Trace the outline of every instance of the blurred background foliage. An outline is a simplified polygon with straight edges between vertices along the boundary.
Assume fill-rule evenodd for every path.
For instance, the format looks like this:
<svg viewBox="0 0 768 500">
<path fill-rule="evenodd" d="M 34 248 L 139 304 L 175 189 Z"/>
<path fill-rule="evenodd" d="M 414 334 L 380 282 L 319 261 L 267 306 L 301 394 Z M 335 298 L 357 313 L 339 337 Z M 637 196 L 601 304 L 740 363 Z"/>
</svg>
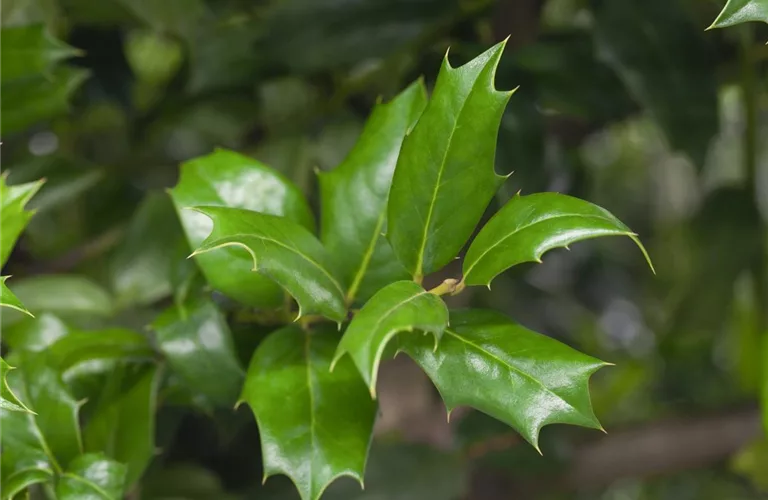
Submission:
<svg viewBox="0 0 768 500">
<path fill-rule="evenodd" d="M 657 276 L 651 276 L 629 241 L 597 240 L 548 254 L 543 265 L 518 267 L 496 279 L 493 289 L 460 296 L 462 303 L 501 309 L 525 325 L 616 365 L 593 378 L 593 402 L 609 435 L 573 428 L 546 428 L 542 435 L 543 459 L 500 423 L 477 413 L 465 413 L 446 424 L 437 396 L 400 364 L 392 364 L 390 398 L 382 395 L 382 420 L 370 461 L 365 492 L 343 479 L 328 490 L 327 499 L 573 498 L 619 500 L 768 498 L 768 450 L 757 407 L 761 387 L 768 387 L 761 337 L 768 335 L 768 236 L 768 25 L 753 23 L 705 32 L 722 7 L 718 0 L 2 0 L 2 166 L 12 184 L 46 177 L 48 181 L 29 206 L 38 210 L 5 269 L 11 290 L 39 317 L 34 320 L 3 312 L 4 347 L 56 334 L 57 328 L 144 328 L 190 285 L 188 248 L 164 189 L 176 184 L 179 163 L 222 146 L 242 151 L 285 173 L 317 204 L 315 169 L 334 169 L 353 145 L 375 100 L 389 98 L 422 74 L 430 87 L 448 47 L 453 65 L 464 62 L 495 41 L 511 36 L 496 78 L 499 89 L 518 87 L 502 120 L 496 171 L 514 173 L 493 204 L 499 206 L 516 192 L 560 191 L 603 205 L 638 232 L 655 261 Z M 156 454 L 134 499 L 294 499 L 284 477 L 261 484 L 258 432 L 249 411 L 211 401 L 192 400 L 182 381 L 165 375 L 154 395 L 155 372 L 122 374 L 105 389 L 84 372 L 68 381 L 77 398 L 89 398 L 80 415 L 86 422 L 112 391 L 135 398 L 121 408 L 135 419 L 157 407 Z M 241 364 L 268 330 L 243 320 L 223 301 Z M 15 67 L 5 49 L 14 35 L 45 48 L 37 73 L 27 74 Z"/>
</svg>

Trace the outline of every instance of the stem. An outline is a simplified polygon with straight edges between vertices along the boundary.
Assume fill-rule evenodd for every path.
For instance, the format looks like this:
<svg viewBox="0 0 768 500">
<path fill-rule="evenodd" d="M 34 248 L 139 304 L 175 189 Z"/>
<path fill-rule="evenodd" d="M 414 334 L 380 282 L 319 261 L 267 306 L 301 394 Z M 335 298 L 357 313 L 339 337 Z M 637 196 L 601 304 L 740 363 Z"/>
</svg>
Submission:
<svg viewBox="0 0 768 500">
<path fill-rule="evenodd" d="M 452 295 L 457 293 L 457 289 L 460 284 L 459 280 L 450 278 L 444 280 L 441 284 L 434 288 L 428 292 L 439 296 L 450 294 Z"/>
</svg>

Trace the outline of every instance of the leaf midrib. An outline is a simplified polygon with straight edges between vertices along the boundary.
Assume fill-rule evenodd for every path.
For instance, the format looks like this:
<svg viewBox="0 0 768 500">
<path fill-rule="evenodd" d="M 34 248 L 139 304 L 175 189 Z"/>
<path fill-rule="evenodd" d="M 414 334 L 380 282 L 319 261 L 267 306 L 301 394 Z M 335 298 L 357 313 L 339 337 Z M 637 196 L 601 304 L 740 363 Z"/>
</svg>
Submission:
<svg viewBox="0 0 768 500">
<path fill-rule="evenodd" d="M 356 272 L 347 294 L 346 300 L 348 304 L 352 302 L 362 282 L 376 248 L 376 244 L 380 236 L 380 231 L 386 217 L 386 207 L 384 207 L 379 216 L 373 232 L 373 235 L 369 242 L 357 272 Z"/>
<path fill-rule="evenodd" d="M 311 337 L 310 333 L 304 332 L 305 339 L 304 352 L 305 350 L 306 372 L 307 384 L 310 407 L 309 417 L 310 421 L 310 433 L 311 455 L 309 462 L 309 492 L 311 497 L 314 487 L 314 467 L 316 444 L 316 433 L 315 428 L 316 424 L 315 413 L 315 399 L 313 390 L 314 384 L 312 383 L 311 362 L 311 351 L 310 347 Z"/>
<path fill-rule="evenodd" d="M 546 222 L 561 218 L 570 217 L 578 217 L 601 220 L 606 222 L 615 223 L 609 219 L 598 215 L 589 215 L 569 213 L 564 213 L 549 217 L 542 217 L 517 228 L 513 231 L 498 240 L 479 255 L 464 274 L 465 276 L 469 276 L 472 271 L 481 260 L 490 252 L 502 243 L 513 236 L 540 223 Z M 630 233 L 628 230 L 626 234 Z"/>
</svg>

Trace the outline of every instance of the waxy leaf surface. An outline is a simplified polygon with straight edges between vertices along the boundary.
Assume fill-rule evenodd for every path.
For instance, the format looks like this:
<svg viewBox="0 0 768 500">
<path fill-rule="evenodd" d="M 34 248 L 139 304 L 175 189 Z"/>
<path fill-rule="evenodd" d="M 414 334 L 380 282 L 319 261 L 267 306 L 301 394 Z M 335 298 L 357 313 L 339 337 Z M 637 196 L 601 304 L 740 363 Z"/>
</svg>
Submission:
<svg viewBox="0 0 768 500">
<path fill-rule="evenodd" d="M 168 361 L 171 371 L 178 375 L 185 385 L 199 397 L 203 406 L 231 406 L 235 403 L 242 384 L 244 373 L 237 359 L 230 330 L 224 317 L 215 304 L 209 300 L 200 299 L 188 303 L 180 307 L 172 307 L 161 314 L 152 326 L 155 332 L 158 347 Z"/>
<path fill-rule="evenodd" d="M 432 342 L 420 336 L 399 336 L 400 348 L 415 360 L 433 381 L 443 398 L 449 411 L 460 405 L 471 406 L 513 427 L 538 450 L 538 433 L 544 425 L 556 423 L 572 424 L 593 428 L 601 428 L 591 408 L 588 387 L 589 377 L 606 363 L 580 353 L 557 341 L 529 330 L 494 311 L 471 310 L 452 312 L 451 325 L 445 332 L 436 351 Z"/>
<path fill-rule="evenodd" d="M 34 413 L 21 402 L 8 385 L 6 378 L 8 372 L 13 369 L 4 359 L 0 358 L 0 409 L 4 410 Z"/>
<path fill-rule="evenodd" d="M 94 452 L 98 451 L 117 461 L 126 465 L 126 486 L 130 488 L 140 477 L 156 451 L 155 442 L 155 416 L 161 371 L 155 364 L 120 363 L 109 375 L 91 413 L 83 432 L 86 451 Z"/>
<path fill-rule="evenodd" d="M 196 207 L 199 212 L 210 217 L 214 223 L 213 231 L 195 252 L 196 255 L 234 246 L 246 250 L 251 257 L 251 269 L 268 277 L 285 289 L 299 304 L 299 314 L 320 314 L 339 323 L 346 318 L 345 293 L 332 268 L 331 258 L 317 238 L 304 227 L 285 218 L 242 209 L 218 207 Z"/>
<path fill-rule="evenodd" d="M 339 336 L 332 328 L 308 333 L 296 326 L 290 326 L 273 333 L 259 346 L 251 361 L 241 399 L 249 404 L 256 418 L 262 442 L 262 452 L 265 477 L 277 474 L 285 474 L 294 482 L 303 500 L 317 500 L 328 485 L 336 478 L 347 475 L 361 482 L 375 418 L 376 406 L 350 359 L 341 359 L 331 373 L 330 365 Z"/>
<path fill-rule="evenodd" d="M 418 278 L 441 268 L 454 258 L 469 237 L 504 178 L 493 172 L 496 140 L 502 114 L 511 93 L 494 90 L 494 74 L 505 45 L 503 41 L 460 68 L 452 68 L 445 57 L 430 101 L 414 128 L 404 140 L 393 178 L 387 210 L 387 236 L 396 255 L 410 273 Z"/>
<path fill-rule="evenodd" d="M 411 281 L 398 281 L 384 288 L 374 295 L 356 315 L 344 334 L 338 346 L 334 359 L 334 364 L 348 352 L 369 388 L 371 395 L 375 397 L 378 368 L 388 342 L 399 332 L 418 330 L 424 333 L 432 333 L 435 346 L 438 342 L 448 324 L 448 311 L 445 304 L 441 298 L 425 290 L 419 285 Z"/>
<path fill-rule="evenodd" d="M 42 185 L 44 181 L 38 181 L 29 183 L 10 186 L 6 184 L 7 173 L 0 177 L 0 268 L 5 264 L 18 238 L 33 215 L 32 211 L 24 210 L 25 206 Z"/>
<path fill-rule="evenodd" d="M 0 76 L 5 83 L 13 79 L 46 74 L 55 63 L 65 58 L 73 56 L 78 53 L 75 49 L 52 37 L 44 25 L 31 25 L 2 28 L 2 45 L 0 49 Z"/>
<path fill-rule="evenodd" d="M 0 279 L 0 306 L 10 308 L 31 316 L 32 315 L 25 307 L 19 299 L 10 290 L 5 283 L 9 276 L 2 276 Z"/>
<path fill-rule="evenodd" d="M 60 478 L 56 488 L 56 493 L 58 500 L 122 500 L 125 489 L 126 466 L 122 464 L 109 459 L 101 453 L 90 453 L 79 456 L 71 463 L 68 469 Z"/>
<path fill-rule="evenodd" d="M 636 242 L 647 259 L 645 250 L 633 232 L 607 210 L 577 198 L 555 193 L 538 193 L 524 196 L 516 195 L 492 217 L 475 238 L 467 252 L 463 264 L 464 280 L 467 285 L 488 285 L 495 276 L 514 265 L 526 262 L 539 262 L 544 252 L 557 247 L 566 247 L 571 243 L 602 236 L 627 236 Z"/>
<path fill-rule="evenodd" d="M 196 250 L 210 233 L 213 225 L 205 215 L 184 208 L 196 206 L 215 206 L 239 208 L 284 217 L 303 226 L 310 231 L 314 230 L 314 218 L 301 192 L 285 177 L 254 159 L 231 151 L 217 150 L 213 153 L 184 163 L 180 170 L 180 180 L 170 193 L 179 214 L 191 248 Z M 198 255 L 196 260 L 211 286 L 234 299 L 248 305 L 261 307 L 281 305 L 283 295 L 277 285 L 266 277 L 250 272 L 253 267 L 252 258 L 240 249 L 229 248 L 222 251 Z"/>
<path fill-rule="evenodd" d="M 48 349 L 49 362 L 62 373 L 80 363 L 101 360 L 145 360 L 152 359 L 154 352 L 147 338 L 144 334 L 126 328 L 108 328 L 103 330 L 83 331 L 71 331 L 54 342 Z"/>
<path fill-rule="evenodd" d="M 388 196 L 396 163 L 404 137 L 421 114 L 427 102 L 426 92 L 420 79 L 388 103 L 375 106 L 358 141 L 346 159 L 334 170 L 319 174 L 322 203 L 321 240 L 338 263 L 337 267 L 348 288 L 348 297 L 350 302 L 356 297 L 365 300 L 387 284 L 408 277 L 408 273 L 396 259 L 388 242 L 383 236 L 386 225 L 386 209 Z"/>
<path fill-rule="evenodd" d="M 768 23 L 768 0 L 728 0 L 724 7 L 710 28 L 722 28 L 746 22 L 755 21 Z"/>
</svg>

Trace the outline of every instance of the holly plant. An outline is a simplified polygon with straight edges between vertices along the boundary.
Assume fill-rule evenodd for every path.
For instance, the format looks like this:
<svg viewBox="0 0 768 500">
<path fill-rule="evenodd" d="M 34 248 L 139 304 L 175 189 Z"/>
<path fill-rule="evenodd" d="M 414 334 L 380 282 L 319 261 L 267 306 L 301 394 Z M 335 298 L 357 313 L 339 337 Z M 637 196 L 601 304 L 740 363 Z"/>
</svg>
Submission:
<svg viewBox="0 0 768 500">
<path fill-rule="evenodd" d="M 34 483 L 60 498 L 117 498 L 134 487 L 155 452 L 152 431 L 158 385 L 174 383 L 200 408 L 249 406 L 258 424 L 265 478 L 279 473 L 290 477 L 304 500 L 317 500 L 333 480 L 348 475 L 362 483 L 377 410 L 377 376 L 382 361 L 400 353 L 411 357 L 434 383 L 449 410 L 467 405 L 510 425 L 537 450 L 541 427 L 555 422 L 601 429 L 590 403 L 589 376 L 607 364 L 524 327 L 493 310 L 449 310 L 444 299 L 477 286 L 490 286 L 494 277 L 519 264 L 538 261 L 550 249 L 601 236 L 628 236 L 648 256 L 635 234 L 608 211 L 586 201 L 553 192 L 514 196 L 476 232 L 494 195 L 509 178 L 494 172 L 496 140 L 502 114 L 514 91 L 496 91 L 493 79 L 505 46 L 503 41 L 462 66 L 452 67 L 446 54 L 430 97 L 422 80 L 416 81 L 389 102 L 376 104 L 355 147 L 335 170 L 319 173 L 320 201 L 319 230 L 309 203 L 297 186 L 275 170 L 241 153 L 220 149 L 182 164 L 178 184 L 168 191 L 189 245 L 180 249 L 172 267 L 174 300 L 144 334 L 116 327 L 94 333 L 69 327 L 51 316 L 45 329 L 7 338 L 13 363 L 23 375 L 16 378 L 4 360 L 2 396 L 3 454 L 3 498 L 10 498 Z M 22 208 L 40 183 L 7 187 L 3 181 L 2 258 L 6 260 L 12 244 L 31 215 Z M 235 354 L 222 300 L 244 321 L 272 328 L 256 348 L 245 371 Z M 64 384 L 99 368 L 99 362 L 109 363 L 109 375 L 87 415 L 77 415 L 82 405 Z M 154 216 L 150 203 L 143 218 L 128 230 L 142 244 L 160 237 L 144 232 Z M 444 268 L 462 254 L 461 275 L 445 278 Z M 2 285 L 2 304 L 24 311 L 22 304 Z M 435 287 L 423 286 L 442 271 Z M 131 423 L 118 416 L 134 411 Z"/>
</svg>

